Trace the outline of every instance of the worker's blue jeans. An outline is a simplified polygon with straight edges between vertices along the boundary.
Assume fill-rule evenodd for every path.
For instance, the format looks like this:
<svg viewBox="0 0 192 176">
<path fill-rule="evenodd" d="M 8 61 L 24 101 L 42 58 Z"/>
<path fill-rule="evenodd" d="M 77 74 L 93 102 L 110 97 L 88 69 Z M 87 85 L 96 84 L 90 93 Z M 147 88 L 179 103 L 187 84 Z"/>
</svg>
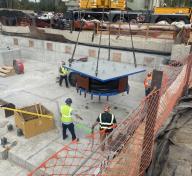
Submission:
<svg viewBox="0 0 192 176">
<path fill-rule="evenodd" d="M 63 124 L 62 122 L 63 134 L 63 139 L 66 139 L 67 137 L 66 130 L 68 129 L 70 132 L 72 136 L 72 140 L 75 140 L 76 138 L 75 132 L 74 125 L 73 123 L 67 124 Z"/>
</svg>

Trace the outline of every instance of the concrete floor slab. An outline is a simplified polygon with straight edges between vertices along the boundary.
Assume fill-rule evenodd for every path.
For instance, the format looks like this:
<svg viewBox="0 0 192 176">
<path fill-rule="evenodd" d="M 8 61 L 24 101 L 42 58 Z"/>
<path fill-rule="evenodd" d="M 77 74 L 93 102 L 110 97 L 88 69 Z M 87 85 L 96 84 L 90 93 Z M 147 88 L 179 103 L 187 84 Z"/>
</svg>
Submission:
<svg viewBox="0 0 192 176">
<path fill-rule="evenodd" d="M 64 147 L 64 144 L 60 144 L 55 142 L 50 143 L 47 147 L 46 147 L 41 150 L 38 154 L 32 156 L 28 159 L 27 160 L 26 162 L 31 164 L 29 165 L 27 165 L 26 168 L 30 170 L 32 170 L 36 167 L 38 167 L 41 163 L 45 161 L 51 156 L 55 153 L 60 150 Z M 30 167 L 33 166 L 32 168 Z M 66 143 L 67 145 L 67 142 Z"/>
<path fill-rule="evenodd" d="M 76 128 L 75 126 L 76 133 L 83 145 L 88 140 L 85 136 L 93 123 L 94 123 L 99 114 L 103 111 L 103 105 L 107 102 L 106 98 L 102 97 L 100 102 L 97 96 L 92 99 L 88 94 L 86 98 L 77 94 L 76 89 L 71 86 L 68 90 L 64 84 L 61 88 L 56 82 L 56 78 L 58 75 L 58 63 L 53 64 L 53 61 L 41 62 L 37 60 L 32 60 L 24 59 L 25 70 L 25 74 L 21 75 L 16 75 L 5 78 L 0 78 L 0 90 L 1 92 L 0 97 L 6 101 L 13 103 L 18 107 L 23 107 L 38 103 L 42 104 L 47 108 L 54 113 L 57 129 L 34 137 L 26 140 L 24 137 L 18 137 L 16 134 L 16 128 L 11 132 L 7 132 L 7 126 L 0 128 L 0 137 L 7 137 L 10 142 L 16 141 L 19 143 L 9 151 L 9 160 L 23 167 L 27 167 L 30 170 L 45 160 L 45 159 L 71 141 L 71 136 L 65 141 L 62 140 L 61 124 L 60 120 L 59 107 L 69 96 L 73 101 L 72 107 L 84 120 L 82 121 L 75 119 Z M 129 95 L 123 94 L 109 98 L 109 103 L 112 107 L 112 111 L 115 115 L 118 122 L 120 122 L 127 117 L 130 111 L 136 107 L 144 96 L 143 82 L 130 81 L 129 83 L 131 88 Z M 2 173 L 5 172 L 5 176 L 20 174 L 19 176 L 27 174 L 16 168 L 15 172 L 10 170 L 10 172 L 6 173 L 6 168 L 10 165 L 5 162 L 5 166 L 0 167 L 2 169 Z M 14 118 L 12 117 L 5 119 L 3 111 L 0 111 L 0 121 L 8 120 L 8 123 L 12 123 L 14 126 Z M 80 124 L 80 127 L 77 125 Z M 9 173 L 13 172 L 13 174 Z"/>
<path fill-rule="evenodd" d="M 23 168 L 20 167 L 14 164 L 9 162 L 9 161 L 4 160 L 0 160 L 0 175 L 5 176 L 26 176 L 28 172 L 28 171 Z"/>
<path fill-rule="evenodd" d="M 48 84 L 42 86 L 37 89 L 38 88 L 33 88 L 27 91 L 34 95 L 36 95 L 40 97 L 45 98 L 52 100 L 52 101 L 57 99 L 66 95 L 70 95 L 71 90 L 65 87 L 64 82 L 62 87 L 61 87 L 57 84 L 55 83 L 55 80 L 54 82 L 48 85 Z"/>
<path fill-rule="evenodd" d="M 19 137 L 10 133 L 6 134 L 5 136 L 11 141 L 15 140 L 19 142 L 18 143 L 17 146 L 16 146 L 9 151 L 9 160 L 23 167 L 26 167 L 27 160 L 33 156 L 36 155 L 38 155 L 39 152 L 45 148 L 51 143 L 59 137 L 59 134 L 57 130 L 54 130 L 47 132 L 31 138 L 30 139 L 26 139 L 23 137 Z"/>
</svg>

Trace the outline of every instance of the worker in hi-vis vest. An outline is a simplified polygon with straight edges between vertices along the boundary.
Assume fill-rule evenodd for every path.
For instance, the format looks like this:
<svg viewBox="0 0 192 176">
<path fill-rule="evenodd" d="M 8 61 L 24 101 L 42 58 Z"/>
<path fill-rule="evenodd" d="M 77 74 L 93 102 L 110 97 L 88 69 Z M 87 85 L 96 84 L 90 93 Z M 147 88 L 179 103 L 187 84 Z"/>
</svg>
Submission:
<svg viewBox="0 0 192 176">
<path fill-rule="evenodd" d="M 99 126 L 100 132 L 100 143 L 102 143 L 109 134 L 110 136 L 109 135 L 108 141 L 108 145 L 110 146 L 112 143 L 112 134 L 111 136 L 110 134 L 117 125 L 117 122 L 115 116 L 111 113 L 110 112 L 111 109 L 109 105 L 107 103 L 104 107 L 104 112 L 99 115 L 96 121 L 92 126 L 92 134 L 94 130 L 94 129 L 97 124 L 99 124 L 100 128 Z M 105 144 L 102 144 L 101 149 L 103 152 L 105 149 Z"/>
<path fill-rule="evenodd" d="M 151 90 L 152 77 L 152 73 L 150 71 L 147 75 L 147 76 L 144 81 L 145 92 L 145 96 L 148 96 L 150 94 Z"/>
<path fill-rule="evenodd" d="M 60 77 L 59 81 L 59 85 L 62 86 L 63 79 L 65 79 L 65 83 L 67 88 L 69 87 L 68 82 L 68 72 L 69 74 L 68 70 L 63 66 L 65 66 L 65 62 L 63 61 L 62 60 L 62 64 L 59 69 Z"/>
<path fill-rule="evenodd" d="M 71 98 L 67 98 L 65 102 L 65 104 L 61 105 L 60 110 L 61 115 L 62 115 L 61 119 L 63 132 L 63 140 L 64 140 L 69 136 L 66 133 L 67 128 L 70 132 L 72 136 L 72 141 L 76 140 L 79 141 L 79 140 L 76 136 L 74 126 L 72 115 L 73 117 L 73 115 L 82 120 L 83 120 L 79 115 L 75 114 L 74 113 L 74 112 L 71 106 L 72 102 L 72 99 Z"/>
</svg>

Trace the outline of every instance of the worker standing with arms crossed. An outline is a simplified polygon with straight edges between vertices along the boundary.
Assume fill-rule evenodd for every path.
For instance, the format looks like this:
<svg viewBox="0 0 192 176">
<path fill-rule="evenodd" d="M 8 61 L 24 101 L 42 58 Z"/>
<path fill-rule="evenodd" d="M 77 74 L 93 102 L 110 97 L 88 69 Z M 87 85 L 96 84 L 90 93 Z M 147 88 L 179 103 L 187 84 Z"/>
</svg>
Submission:
<svg viewBox="0 0 192 176">
<path fill-rule="evenodd" d="M 76 118 L 80 118 L 78 119 L 83 120 L 79 115 L 75 114 L 74 113 L 74 112 L 71 106 L 72 102 L 72 99 L 71 98 L 67 98 L 64 105 L 61 105 L 60 110 L 61 116 L 62 114 L 61 120 L 62 124 L 63 136 L 63 140 L 64 140 L 69 136 L 66 133 L 67 128 L 70 132 L 72 136 L 72 141 L 76 140 L 79 141 L 79 140 L 76 136 L 74 126 L 72 115 L 76 116 Z"/>
<path fill-rule="evenodd" d="M 148 96 L 150 94 L 151 90 L 152 77 L 152 73 L 150 71 L 147 75 L 147 76 L 144 81 L 145 92 L 145 96 Z"/>
<path fill-rule="evenodd" d="M 100 126 L 100 143 L 102 143 L 109 134 L 110 136 L 110 134 L 117 125 L 117 122 L 115 117 L 111 112 L 110 114 L 111 109 L 109 105 L 107 103 L 104 107 L 104 112 L 99 115 L 96 121 L 92 126 L 92 134 L 93 132 L 95 127 L 98 123 Z M 112 134 L 108 139 L 108 145 L 110 146 L 112 142 Z M 104 143 L 101 147 L 101 150 L 104 151 L 105 149 L 105 145 Z"/>
<path fill-rule="evenodd" d="M 68 70 L 63 66 L 65 66 L 65 62 L 63 61 L 62 60 L 62 64 L 59 69 L 60 76 L 59 81 L 59 85 L 62 86 L 63 79 L 65 79 L 65 83 L 67 88 L 69 87 L 68 84 Z"/>
</svg>

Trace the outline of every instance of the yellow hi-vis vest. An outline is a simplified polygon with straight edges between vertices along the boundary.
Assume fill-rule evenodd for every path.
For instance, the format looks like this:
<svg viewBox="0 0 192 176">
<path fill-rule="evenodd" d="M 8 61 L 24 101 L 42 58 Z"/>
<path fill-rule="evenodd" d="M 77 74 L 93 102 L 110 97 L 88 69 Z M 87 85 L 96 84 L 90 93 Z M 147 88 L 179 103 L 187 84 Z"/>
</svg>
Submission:
<svg viewBox="0 0 192 176">
<path fill-rule="evenodd" d="M 65 123 L 69 123 L 74 121 L 73 120 L 71 116 L 72 108 L 70 106 L 66 105 L 61 105 L 60 111 L 62 115 L 61 120 L 61 122 Z"/>
<path fill-rule="evenodd" d="M 64 76 L 68 74 L 68 70 L 62 66 L 60 68 L 60 75 L 63 76 Z"/>
</svg>

